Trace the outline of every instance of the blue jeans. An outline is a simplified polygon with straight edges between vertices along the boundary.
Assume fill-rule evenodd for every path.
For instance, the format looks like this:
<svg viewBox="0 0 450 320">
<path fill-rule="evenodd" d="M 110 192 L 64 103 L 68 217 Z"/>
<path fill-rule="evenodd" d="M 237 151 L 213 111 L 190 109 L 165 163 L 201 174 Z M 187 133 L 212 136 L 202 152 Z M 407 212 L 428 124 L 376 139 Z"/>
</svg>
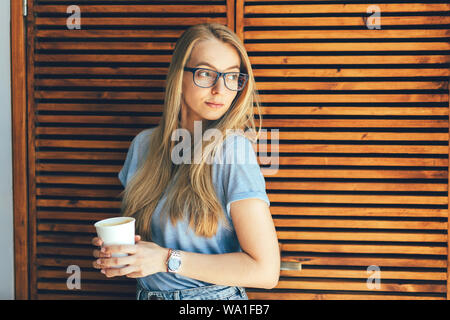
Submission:
<svg viewBox="0 0 450 320">
<path fill-rule="evenodd" d="M 210 285 L 196 288 L 167 291 L 150 291 L 143 288 L 138 281 L 137 285 L 136 296 L 136 300 L 248 300 L 248 298 L 244 288 L 235 286 L 228 286 Z"/>
</svg>

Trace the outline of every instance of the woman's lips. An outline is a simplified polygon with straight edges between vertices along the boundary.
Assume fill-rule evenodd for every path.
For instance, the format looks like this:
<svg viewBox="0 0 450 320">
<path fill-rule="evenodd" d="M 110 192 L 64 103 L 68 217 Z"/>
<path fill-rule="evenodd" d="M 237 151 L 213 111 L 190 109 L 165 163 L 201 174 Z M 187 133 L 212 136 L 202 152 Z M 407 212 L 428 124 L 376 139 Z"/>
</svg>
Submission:
<svg viewBox="0 0 450 320">
<path fill-rule="evenodd" d="M 219 108 L 223 107 L 223 104 L 215 104 L 207 102 L 206 103 L 207 105 L 213 108 Z"/>
</svg>

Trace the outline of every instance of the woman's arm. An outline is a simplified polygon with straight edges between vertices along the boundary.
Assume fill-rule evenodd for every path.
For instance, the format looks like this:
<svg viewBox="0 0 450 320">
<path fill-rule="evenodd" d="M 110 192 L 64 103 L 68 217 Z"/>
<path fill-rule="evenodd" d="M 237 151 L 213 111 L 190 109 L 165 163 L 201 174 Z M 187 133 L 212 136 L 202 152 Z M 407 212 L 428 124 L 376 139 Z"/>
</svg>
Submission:
<svg viewBox="0 0 450 320">
<path fill-rule="evenodd" d="M 251 287 L 271 289 L 278 283 L 280 268 L 280 257 L 277 237 L 269 208 L 263 200 L 257 199 L 245 199 L 232 202 L 230 208 L 233 224 L 241 247 L 243 252 L 220 254 L 204 254 L 181 251 L 181 265 L 178 274 L 198 280 L 221 285 Z M 126 275 L 130 277 L 143 277 L 158 272 L 166 272 L 165 265 L 168 249 L 160 247 L 153 242 L 139 242 L 134 246 L 108 246 L 103 254 L 96 249 L 93 256 L 100 257 L 107 256 L 113 253 L 130 253 L 129 257 L 115 258 L 101 258 L 100 264 L 94 261 L 94 267 L 104 269 L 106 276 Z M 125 265 L 129 266 L 119 269 L 109 268 L 115 265 Z M 97 241 L 93 244 L 99 245 Z"/>
</svg>

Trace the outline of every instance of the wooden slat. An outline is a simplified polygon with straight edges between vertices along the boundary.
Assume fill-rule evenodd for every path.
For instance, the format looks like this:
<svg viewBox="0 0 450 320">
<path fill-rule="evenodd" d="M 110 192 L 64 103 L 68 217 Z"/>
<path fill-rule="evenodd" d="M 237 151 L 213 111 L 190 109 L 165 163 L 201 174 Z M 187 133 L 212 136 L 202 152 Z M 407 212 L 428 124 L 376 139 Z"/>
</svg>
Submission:
<svg viewBox="0 0 450 320">
<path fill-rule="evenodd" d="M 355 46 L 360 51 L 391 51 L 440 50 L 450 50 L 450 44 L 446 42 L 412 42 L 384 43 L 376 42 L 368 43 L 364 42 L 344 43 L 337 43 L 267 43 L 263 44 L 255 43 L 250 43 L 246 44 L 247 51 L 255 52 L 268 51 L 289 51 L 304 52 L 319 51 L 323 52 L 336 51 L 356 51 Z M 121 50 L 126 46 L 132 47 L 135 50 L 173 50 L 176 43 L 162 42 L 75 42 L 61 42 L 53 41 L 51 42 L 39 42 L 35 45 L 37 50 Z"/>
<path fill-rule="evenodd" d="M 357 245 L 349 244 L 321 244 L 283 243 L 283 249 L 287 251 L 297 251 L 319 253 L 353 253 L 376 254 L 410 254 L 443 255 L 447 255 L 447 247 L 431 246 L 423 246 L 419 245 L 415 246 L 385 245 L 365 245 L 361 244 Z"/>
<path fill-rule="evenodd" d="M 300 271 L 281 271 L 281 276 L 311 278 L 313 277 L 318 278 L 332 278 L 355 279 L 367 279 L 368 273 L 366 270 L 351 270 L 329 269 L 320 270 L 314 269 L 303 269 Z M 442 281 L 446 281 L 446 272 L 433 272 L 415 271 L 417 272 L 409 271 L 390 271 L 380 270 L 381 276 L 381 282 L 384 279 L 413 280 L 421 280 Z"/>
<path fill-rule="evenodd" d="M 82 288 L 83 292 L 100 292 L 107 293 L 112 291 L 116 292 L 132 294 L 136 291 L 135 287 L 133 288 L 129 283 L 123 284 L 117 282 L 109 284 L 110 283 L 88 283 L 87 284 L 85 280 L 82 284 Z M 45 282 L 39 281 L 37 284 L 37 290 L 52 290 L 65 291 L 69 292 L 71 291 L 67 286 L 66 281 L 62 281 L 61 283 L 49 282 Z"/>
<path fill-rule="evenodd" d="M 148 17 L 116 17 L 112 18 L 102 17 L 83 17 L 83 25 L 89 26 L 93 25 L 112 26 L 116 25 L 129 26 L 150 26 L 163 25 L 167 26 L 176 25 L 180 25 L 189 26 L 204 22 L 214 22 L 226 24 L 226 18 L 205 16 L 200 18 L 183 17 L 183 19 L 176 17 L 166 17 L 162 18 Z M 344 17 L 337 19 L 334 17 L 307 17 L 297 18 L 286 17 L 282 18 L 244 18 L 245 25 L 249 27 L 260 26 L 337 26 L 341 27 L 346 26 L 366 26 L 365 21 L 360 17 Z M 383 26 L 398 25 L 442 25 L 449 24 L 450 17 L 444 16 L 405 16 L 393 17 L 385 16 L 383 19 Z M 54 17 L 50 18 L 46 17 L 35 17 L 36 26 L 50 25 L 48 26 L 66 26 L 66 18 Z"/>
<path fill-rule="evenodd" d="M 86 200 L 70 200 L 62 199 L 64 200 L 56 199 L 38 199 L 36 202 L 37 206 L 46 207 L 55 207 L 78 208 L 101 208 L 106 209 L 108 208 L 112 209 L 116 209 L 120 207 L 120 200 L 108 201 Z"/>
<path fill-rule="evenodd" d="M 337 232 L 329 231 L 331 232 L 307 231 L 277 231 L 278 240 L 322 240 L 345 241 L 369 241 L 382 241 L 405 242 L 434 242 L 445 243 L 447 240 L 447 234 L 431 234 L 416 232 L 412 233 L 388 232 L 379 231 L 379 232 Z"/>
<path fill-rule="evenodd" d="M 382 269 L 391 267 L 404 268 L 406 269 L 411 268 L 420 268 L 424 273 L 431 270 L 426 268 L 439 268 L 443 270 L 446 268 L 446 260 L 442 259 L 426 258 L 419 256 L 413 259 L 406 257 L 394 257 L 366 256 L 351 256 L 341 255 L 337 256 L 332 254 L 329 255 L 325 254 L 318 256 L 305 253 L 300 254 L 298 253 L 294 256 L 289 252 L 282 258 L 300 261 L 302 265 L 302 270 L 307 270 L 318 266 L 322 266 L 327 269 L 331 268 L 334 266 L 359 267 L 364 267 L 364 269 L 371 265 L 377 265 Z M 284 251 L 285 244 L 281 244 Z"/>
<path fill-rule="evenodd" d="M 351 127 L 362 128 L 444 128 L 448 126 L 448 120 L 392 120 L 356 119 L 346 120 L 348 119 L 263 119 L 264 128 L 273 127 L 271 128 L 292 127 L 303 128 L 322 127 L 353 128 Z M 159 123 L 159 117 L 143 117 L 121 116 L 68 116 L 38 115 L 37 118 L 40 123 L 117 123 L 133 123 L 141 125 L 153 126 Z"/>
<path fill-rule="evenodd" d="M 391 232 L 387 233 L 382 231 L 378 232 L 340 232 L 298 231 L 277 231 L 278 240 L 327 240 L 332 239 L 335 241 L 358 241 L 362 239 L 365 241 L 384 241 L 407 242 L 438 242 L 443 243 L 447 241 L 447 234 L 430 234 L 415 232 L 402 233 L 398 232 L 397 233 Z M 40 223 L 38 226 L 38 231 L 43 232 L 56 232 L 89 233 L 95 234 L 95 228 L 91 225 L 51 223 Z"/>
<path fill-rule="evenodd" d="M 258 90 L 270 90 L 276 86 L 279 90 L 295 90 L 302 87 L 308 86 L 310 90 L 385 90 L 387 86 L 392 90 L 435 89 L 444 89 L 448 87 L 448 81 L 436 82 L 403 82 L 399 81 L 385 82 L 378 82 L 290 82 L 277 83 L 271 82 L 258 82 Z M 135 79 L 131 80 L 123 79 L 39 79 L 35 81 L 36 86 L 61 87 L 122 87 L 125 89 L 135 87 L 165 87 L 165 80 L 157 80 Z"/>
<path fill-rule="evenodd" d="M 246 27 L 279 26 L 287 27 L 288 26 L 335 26 L 339 27 L 352 26 L 362 26 L 366 27 L 366 21 L 360 17 L 341 17 L 337 20 L 336 17 L 303 17 L 300 19 L 296 17 L 270 18 L 261 18 L 245 18 L 244 24 L 245 22 Z M 446 16 L 398 16 L 394 17 L 384 16 L 381 23 L 385 26 L 398 25 L 412 26 L 421 25 L 442 25 L 449 24 L 450 20 L 450 17 Z M 51 22 L 42 17 L 39 21 L 39 24 L 59 24 L 64 25 L 64 22 Z M 106 18 L 101 19 L 102 24 L 113 24 Z M 129 23 L 126 19 L 124 23 Z"/>
<path fill-rule="evenodd" d="M 37 188 L 36 194 L 40 196 L 45 195 L 43 196 L 62 197 L 60 196 L 67 197 L 116 197 L 120 194 L 120 190 L 107 190 L 89 189 L 85 188 L 81 189 L 65 188 L 57 187 L 59 188 Z"/>
<path fill-rule="evenodd" d="M 226 25 L 227 22 L 225 17 L 208 17 L 205 13 L 205 17 L 183 17 L 183 20 L 178 17 L 164 17 L 160 18 L 150 17 L 116 17 L 112 18 L 94 17 L 83 17 L 83 25 L 88 26 L 96 25 L 107 26 L 112 26 L 116 25 L 125 26 L 158 26 L 162 25 L 167 26 L 177 26 L 182 25 L 186 27 L 201 23 L 218 23 Z M 44 17 L 36 17 L 35 20 L 36 26 L 40 27 L 44 25 L 49 26 L 62 26 L 66 27 L 66 22 L 67 18 L 54 17 L 50 18 Z"/>
<path fill-rule="evenodd" d="M 280 141 L 287 140 L 342 140 L 368 141 L 374 141 L 385 140 L 394 141 L 398 140 L 403 141 L 448 141 L 449 133 L 423 132 L 419 133 L 411 132 L 328 132 L 302 131 L 298 132 L 294 131 L 278 131 L 278 138 Z M 64 136 L 77 135 L 84 135 L 89 136 L 96 135 L 109 136 L 107 135 L 124 136 L 135 136 L 145 128 L 105 128 L 85 127 L 81 128 L 77 127 L 46 127 L 42 126 L 36 129 L 36 134 L 43 135 L 43 134 Z M 275 138 L 270 130 L 261 133 L 260 140 L 256 143 L 263 144 L 262 140 Z M 108 105 L 98 105 L 99 110 L 107 109 L 111 111 Z M 435 159 L 432 161 L 449 161 L 444 159 Z M 316 161 L 321 161 L 321 158 L 316 158 Z M 357 158 L 348 158 L 350 161 Z M 152 111 L 144 109 L 140 111 Z M 420 159 L 420 161 L 426 161 L 426 159 Z M 85 108 L 79 106 L 80 110 Z M 124 111 L 127 107 L 123 109 L 118 111 Z M 296 159 L 293 156 L 291 160 Z M 401 165 L 399 162 L 395 165 Z M 403 160 L 408 162 L 408 159 Z"/>
<path fill-rule="evenodd" d="M 301 206 L 300 207 L 287 205 L 281 206 L 272 206 L 270 208 L 272 214 L 281 215 L 287 215 L 328 216 L 370 216 L 397 217 L 441 217 L 445 218 L 448 217 L 448 209 L 411 208 L 377 208 L 357 207 L 357 209 L 336 207 L 325 205 L 323 207 Z"/>
<path fill-rule="evenodd" d="M 375 32 L 369 29 L 364 30 L 328 30 L 324 32 L 321 30 L 263 30 L 253 31 L 249 30 L 244 32 L 245 39 L 249 40 L 260 39 L 359 39 L 363 38 L 370 39 L 407 38 L 409 39 L 422 38 L 439 38 L 448 37 L 450 33 L 449 29 L 428 29 L 424 30 L 420 29 L 400 29 L 398 30 L 380 29 Z M 38 35 L 49 37 L 61 37 L 66 35 L 74 37 L 68 31 L 44 30 L 38 31 Z M 106 37 L 112 36 L 117 34 L 115 30 L 105 30 Z M 135 36 L 143 36 L 146 34 L 144 29 L 136 32 Z M 96 34 L 89 31 L 82 34 L 85 37 L 91 37 Z"/>
<path fill-rule="evenodd" d="M 400 55 L 360 55 L 353 53 L 340 56 L 314 56 L 310 55 L 294 56 L 250 56 L 249 58 L 252 64 L 256 67 L 260 65 L 270 64 L 291 65 L 301 64 L 306 65 L 345 65 L 349 66 L 354 65 L 357 60 L 358 65 L 387 64 L 397 65 L 408 64 L 424 64 L 449 63 L 450 59 L 450 55 L 410 55 L 406 54 Z M 81 54 L 67 53 L 63 51 L 56 55 L 36 54 L 36 61 L 43 62 L 103 62 L 108 61 L 112 63 L 123 63 L 123 61 L 162 63 L 170 63 L 170 55 L 150 54 L 145 53 L 129 55 L 123 54 L 110 54 L 106 53 L 92 54 Z M 154 70 L 167 70 L 167 68 L 149 67 L 119 67 L 115 68 L 109 67 L 70 67 L 66 64 L 64 67 L 60 66 L 56 67 L 35 66 L 36 74 L 126 74 L 143 75 L 151 73 Z M 259 69 L 254 69 L 253 72 L 257 71 Z"/>
<path fill-rule="evenodd" d="M 296 272 L 297 271 L 281 271 L 281 276 L 287 276 L 291 277 L 295 276 L 306 277 L 339 278 L 346 279 L 366 279 L 368 274 L 365 270 L 345 270 L 333 269 L 323 270 L 307 269 Z M 382 271 L 382 279 L 422 280 L 446 281 L 446 272 L 415 272 L 393 271 Z M 50 278 L 67 279 L 68 274 L 64 270 L 42 269 L 38 271 L 39 278 Z M 90 280 L 104 280 L 113 281 L 113 278 L 107 278 L 97 270 L 95 271 L 89 271 L 83 270 L 82 273 L 83 279 Z"/>
<path fill-rule="evenodd" d="M 331 191 L 335 190 L 344 191 L 372 191 L 395 192 L 402 192 L 414 190 L 414 191 L 437 192 L 447 192 L 447 184 L 429 183 L 384 183 L 386 182 L 380 183 L 375 182 L 371 183 L 345 182 L 311 182 L 271 181 L 266 178 L 266 189 L 270 190 L 274 189 L 276 190 L 280 189 L 287 190 L 322 190 Z"/>
<path fill-rule="evenodd" d="M 418 257 L 416 259 L 400 258 L 381 258 L 372 256 L 368 258 L 362 257 L 363 258 L 326 256 L 322 257 L 303 255 L 301 261 L 302 265 L 346 266 L 357 266 L 366 268 L 371 265 L 378 265 L 382 269 L 385 267 L 421 268 L 423 270 L 428 270 L 425 268 L 446 268 L 446 260 L 440 259 L 425 259 Z M 39 254 L 47 254 L 52 255 L 56 252 L 62 256 L 58 258 L 50 257 L 40 257 L 38 260 L 39 265 L 50 267 L 61 267 L 66 268 L 70 265 L 78 265 L 82 268 L 92 268 L 93 259 L 92 258 L 92 252 L 93 248 L 79 249 L 73 249 L 73 246 L 69 249 L 65 247 L 61 247 L 61 243 L 50 246 L 38 246 Z M 75 259 L 71 250 L 77 254 L 80 254 L 80 249 L 84 251 L 81 253 L 90 259 Z M 281 259 L 299 259 L 285 256 Z"/>
<path fill-rule="evenodd" d="M 115 161 L 113 160 L 124 161 L 127 154 L 116 152 L 93 152 L 77 153 L 73 152 L 51 151 L 41 151 L 37 153 L 38 155 L 38 159 L 42 160 L 47 159 L 57 159 L 61 160 L 65 159 L 78 160 L 100 160 Z"/>
<path fill-rule="evenodd" d="M 37 219 L 49 219 L 63 221 L 68 221 L 72 220 L 81 221 L 97 221 L 101 220 L 115 216 L 114 212 L 107 213 L 97 212 L 91 213 L 93 212 L 87 213 L 82 211 L 76 212 L 53 211 L 37 210 Z"/>
<path fill-rule="evenodd" d="M 71 292 L 67 293 L 57 293 L 39 292 L 36 296 L 36 300 L 136 300 L 135 294 L 130 293 L 123 295 L 115 295 L 106 293 L 102 294 L 95 293 L 87 294 L 81 294 L 76 291 L 72 290 Z"/>
<path fill-rule="evenodd" d="M 433 69 L 432 68 L 410 69 L 406 68 L 398 69 L 371 69 L 367 68 L 353 69 L 335 68 L 337 69 L 256 69 L 253 74 L 257 77 L 333 77 L 365 77 L 415 77 L 419 75 L 422 77 L 448 77 L 450 73 L 450 69 L 440 68 L 442 69 L 437 68 Z M 280 94 L 280 98 L 284 97 Z M 384 95 L 376 95 L 381 97 Z M 420 69 L 420 75 L 418 73 Z M 391 103 L 396 101 L 390 101 Z"/>
<path fill-rule="evenodd" d="M 12 175 L 12 190 L 8 192 L 8 199 L 12 193 L 14 204 L 11 208 L 5 208 L 4 217 L 11 216 L 11 209 L 13 213 L 14 251 L 14 271 L 3 270 L 5 277 L 14 276 L 13 280 L 7 281 L 14 281 L 14 293 L 9 290 L 1 294 L 11 299 L 13 294 L 15 300 L 27 300 L 30 296 L 30 289 L 33 285 L 29 276 L 31 267 L 29 261 L 31 260 L 29 247 L 30 243 L 29 232 L 29 206 L 28 181 L 29 177 L 27 163 L 27 153 L 28 141 L 26 133 L 27 128 L 28 106 L 27 95 L 31 93 L 27 89 L 27 53 L 26 49 L 27 38 L 23 36 L 28 32 L 26 22 L 23 17 L 24 1 L 13 1 L 8 4 L 2 3 L 10 6 L 10 45 L 10 68 L 11 72 L 10 85 L 11 94 L 10 99 L 11 107 L 8 111 L 11 115 L 11 135 L 12 151 L 9 146 L 7 153 L 12 154 L 12 173 L 7 173 Z M 12 249 L 8 247 L 8 254 L 11 254 Z M 5 224 L 2 228 L 11 228 Z M 8 264 L 10 269 L 12 263 L 10 260 Z M 11 179 L 9 175 L 8 184 Z M 8 242 L 13 241 L 8 238 Z"/>
<path fill-rule="evenodd" d="M 53 116 L 39 115 L 37 117 L 39 122 L 44 123 L 106 123 L 137 124 L 151 126 L 159 124 L 160 117 L 144 117 L 122 116 L 76 116 L 78 117 L 70 116 Z"/>
<path fill-rule="evenodd" d="M 317 202 L 326 203 L 367 203 L 412 204 L 433 204 L 433 205 L 445 203 L 447 197 L 421 197 L 405 195 L 406 200 L 401 200 L 399 196 L 386 196 L 382 198 L 385 200 L 374 200 L 376 196 L 355 196 L 351 195 L 345 196 L 333 195 L 315 195 L 311 196 L 307 194 L 302 194 L 297 196 L 302 198 L 302 202 L 313 203 Z M 65 188 L 57 187 L 59 188 L 37 188 L 37 195 L 51 196 L 82 197 L 115 197 L 119 194 L 119 190 L 104 190 L 81 188 L 83 189 Z M 288 194 L 269 193 L 269 199 L 273 202 L 293 202 L 289 199 L 293 197 Z"/>
<path fill-rule="evenodd" d="M 335 64 L 342 65 L 354 65 L 357 61 L 357 65 L 371 64 L 379 64 L 383 65 L 388 64 L 398 65 L 407 64 L 421 64 L 448 63 L 450 60 L 450 56 L 444 53 L 441 55 L 409 55 L 405 53 L 401 55 L 365 55 L 351 54 L 335 56 L 331 55 L 327 56 L 315 56 L 311 55 L 291 56 L 271 56 L 269 52 L 267 56 L 249 56 L 252 65 L 276 64 L 287 65 L 297 64 L 314 65 L 318 64 L 323 65 Z M 326 35 L 327 33 L 334 30 L 326 30 Z"/>
<path fill-rule="evenodd" d="M 52 30 L 40 29 L 36 31 L 36 36 L 42 40 L 44 40 L 40 38 L 88 38 L 94 37 L 103 38 L 107 38 L 111 37 L 116 38 L 124 38 L 124 30 L 100 30 L 80 29 L 75 32 L 71 32 L 74 31 L 69 29 L 61 30 Z M 179 38 L 184 30 L 175 30 L 164 29 L 160 30 L 127 30 L 126 32 L 127 38 L 136 38 L 140 37 L 149 38 Z M 446 33 L 438 32 L 434 35 L 440 35 L 444 36 Z"/>
<path fill-rule="evenodd" d="M 385 78 L 402 77 L 449 77 L 450 71 L 446 68 L 361 68 L 355 69 L 334 67 L 334 68 L 271 69 L 258 68 L 253 70 L 254 77 L 333 77 L 337 78 L 348 77 L 381 77 Z M 98 67 L 94 69 L 68 67 L 61 68 L 51 67 L 41 67 L 36 70 L 41 74 L 104 74 L 115 75 L 119 74 L 140 75 L 149 75 L 147 74 L 157 75 L 164 74 L 163 70 L 167 70 L 166 68 L 122 67 L 116 69 L 105 67 Z M 81 55 L 76 60 L 73 56 L 61 55 L 58 60 L 49 60 L 52 61 L 71 61 L 75 62 L 88 61 L 89 56 Z M 99 55 L 97 59 L 103 62 L 107 57 Z M 353 62 L 358 57 L 350 57 Z M 128 45 L 121 43 L 121 47 Z M 318 62 L 314 56 L 314 61 Z M 331 61 L 326 57 L 326 61 Z M 137 60 L 137 62 L 146 62 Z M 284 84 L 280 84 L 281 88 Z M 390 101 L 391 103 L 396 101 Z"/>
<path fill-rule="evenodd" d="M 246 40 L 255 39 L 327 39 L 358 38 L 380 39 L 393 38 L 406 38 L 410 39 L 419 38 L 439 38 L 448 37 L 450 33 L 449 29 L 430 29 L 426 30 L 418 29 L 413 29 L 387 30 L 381 29 L 373 33 L 371 29 L 366 30 L 329 30 L 325 33 L 320 30 L 269 30 L 245 31 L 244 34 Z M 40 38 L 121 38 L 124 34 L 123 30 L 85 30 L 81 29 L 74 32 L 68 29 L 64 30 L 47 30 L 36 30 L 36 36 Z M 135 38 L 179 38 L 183 31 L 181 30 L 166 30 L 127 30 L 127 36 L 132 39 Z"/>
<path fill-rule="evenodd" d="M 334 12 L 335 13 L 367 13 L 367 4 L 354 4 L 350 3 L 346 4 L 329 4 L 312 4 L 290 5 L 286 4 L 280 5 L 251 5 L 243 7 L 246 14 L 265 14 L 263 13 L 271 14 L 276 13 L 283 14 L 314 13 L 314 14 Z M 450 5 L 442 3 L 437 3 L 433 4 L 429 3 L 408 3 L 408 5 L 401 3 L 400 4 L 394 3 L 376 3 L 377 7 L 379 7 L 381 12 L 387 13 L 394 12 L 437 12 L 450 10 Z M 247 2 L 252 2 L 251 0 Z"/>
<path fill-rule="evenodd" d="M 382 254 L 400 254 L 447 255 L 447 247 L 426 245 L 401 245 L 379 244 L 360 244 L 356 245 L 350 244 L 343 244 L 335 243 L 332 245 L 328 244 L 314 243 L 302 244 L 304 243 L 283 243 L 283 250 L 290 251 L 296 251 L 322 253 L 328 253 L 332 252 L 337 253 L 359 253 Z M 37 236 L 38 243 L 54 244 L 59 243 L 70 243 L 82 245 L 90 245 L 94 235 L 88 236 L 69 235 L 71 236 L 54 234 L 44 235 L 43 234 Z"/>
<path fill-rule="evenodd" d="M 36 183 L 62 183 L 69 184 L 92 185 L 121 185 L 119 180 L 117 176 L 111 177 L 105 177 L 83 176 L 36 176 Z"/>
<path fill-rule="evenodd" d="M 271 175 L 272 177 L 299 178 L 358 178 L 365 179 L 369 178 L 388 179 L 444 179 L 448 172 L 443 170 L 442 171 L 434 170 L 420 170 L 422 171 L 404 170 L 400 171 L 395 169 L 389 170 L 384 170 L 380 173 L 376 170 L 360 170 L 344 169 L 338 170 L 328 169 L 276 169 L 276 173 Z M 47 171 L 76 172 L 104 172 L 115 173 L 119 171 L 122 166 L 120 165 L 112 166 L 98 165 L 80 165 L 74 166 L 71 164 L 38 164 L 37 169 L 43 172 Z M 286 194 L 282 197 L 288 199 L 290 195 Z"/>
<path fill-rule="evenodd" d="M 390 153 L 427 154 L 444 154 L 448 153 L 448 146 L 431 146 L 399 145 L 354 145 L 350 144 L 346 145 L 320 144 L 295 144 L 283 145 L 285 144 L 275 145 L 259 144 L 252 147 L 257 151 L 266 153 L 276 151 L 280 152 L 317 153 Z M 93 148 L 113 149 L 118 148 L 127 148 L 130 142 L 124 141 L 90 140 L 62 140 L 40 139 L 38 145 L 40 147 L 52 147 Z M 144 117 L 148 119 L 152 117 Z"/>
<path fill-rule="evenodd" d="M 367 286 L 366 280 L 359 282 L 329 281 L 325 280 L 315 281 L 308 281 L 292 280 L 286 281 L 280 280 L 276 288 L 277 289 L 286 289 L 301 288 L 305 290 L 311 289 L 318 290 L 339 290 L 352 291 L 350 290 L 359 291 L 371 291 Z M 380 282 L 380 291 L 409 292 L 445 292 L 447 286 L 440 284 L 406 284 L 386 283 Z"/>
<path fill-rule="evenodd" d="M 154 5 L 137 4 L 132 6 L 128 5 L 86 5 L 80 4 L 81 11 L 85 13 L 129 13 L 133 12 L 146 13 L 175 13 L 186 12 L 221 13 L 225 12 L 225 7 L 221 5 L 210 5 L 206 7 L 199 5 Z M 317 5 L 285 5 L 281 6 L 275 5 L 257 5 L 245 6 L 245 14 L 265 13 L 269 14 L 278 13 L 286 14 L 305 13 L 312 13 L 316 14 L 333 12 L 338 13 L 366 13 L 367 9 L 367 5 L 363 4 L 328 4 L 325 6 L 321 4 Z M 433 12 L 448 11 L 450 8 L 449 4 L 439 3 L 434 4 L 422 3 L 411 3 L 406 6 L 403 4 L 377 4 L 381 11 L 386 13 L 391 12 Z M 35 12 L 42 13 L 42 12 L 51 13 L 61 13 L 65 14 L 67 9 L 65 5 L 41 5 L 36 8 Z"/>
<path fill-rule="evenodd" d="M 450 46 L 450 43 L 446 42 L 391 42 L 387 43 L 379 42 L 372 42 L 370 43 L 362 42 L 342 43 L 266 43 L 262 44 L 258 43 L 250 43 L 246 44 L 246 49 L 251 52 L 272 51 L 292 51 L 301 52 L 305 51 L 309 52 L 314 51 L 328 52 L 333 51 L 402 51 L 449 50 Z M 59 45 L 58 43 L 41 43 L 38 47 L 38 49 L 57 49 Z M 143 45 L 138 45 L 136 49 L 147 48 Z M 98 49 L 102 49 L 101 43 L 98 48 Z M 110 48 L 114 50 L 114 46 Z M 146 46 L 151 46 L 151 43 Z M 450 18 L 448 20 L 450 23 Z M 72 46 L 67 47 L 72 48 Z"/>
<path fill-rule="evenodd" d="M 447 222 L 417 221 L 377 220 L 357 220 L 349 218 L 344 220 L 342 219 L 309 219 L 291 218 L 293 219 L 285 218 L 282 219 L 278 218 L 274 218 L 274 223 L 276 227 L 288 227 L 311 228 L 340 228 L 363 229 L 405 229 L 438 230 L 445 230 L 449 227 Z"/>
<path fill-rule="evenodd" d="M 189 12 L 213 14 L 226 12 L 226 6 L 222 5 L 211 5 L 206 6 L 202 5 L 189 5 L 185 4 L 181 5 L 170 5 L 172 4 L 158 5 L 154 4 L 150 5 L 141 4 L 127 5 L 86 5 L 80 4 L 79 7 L 81 12 L 85 14 L 94 13 L 122 13 L 125 15 L 131 13 L 175 13 L 184 13 Z M 66 14 L 67 6 L 65 5 L 38 5 L 35 10 L 36 13 L 55 13 Z"/>
<path fill-rule="evenodd" d="M 143 66 L 135 67 L 119 67 L 115 68 L 109 67 L 69 67 L 67 63 L 76 62 L 107 62 L 120 64 L 124 61 L 139 63 L 157 62 L 166 63 L 170 63 L 170 56 L 166 56 L 150 54 L 132 54 L 134 55 L 101 53 L 97 54 L 77 54 L 62 52 L 56 55 L 42 54 L 36 54 L 36 61 L 43 62 L 66 62 L 65 66 L 46 67 L 42 66 L 36 66 L 36 74 L 96 74 L 100 75 L 105 74 L 114 75 L 118 74 L 145 75 L 161 69 L 157 67 L 147 67 Z M 393 68 L 401 66 L 403 64 L 424 64 L 449 63 L 450 57 L 447 55 L 426 56 L 422 55 L 393 55 L 370 56 L 354 54 L 338 56 L 327 55 L 319 56 L 284 56 L 279 57 L 275 56 L 271 57 L 249 56 L 250 60 L 255 67 L 267 64 L 278 64 L 285 65 L 300 64 L 306 66 L 320 64 L 325 67 L 331 65 L 338 65 L 347 66 L 354 65 L 356 60 L 359 65 L 365 65 L 382 64 Z M 253 72 L 257 71 L 259 69 L 254 69 Z"/>
<path fill-rule="evenodd" d="M 370 178 L 377 179 L 444 179 L 447 174 L 447 171 L 410 171 L 388 170 L 377 171 L 373 170 L 348 170 L 344 169 L 338 170 L 304 169 L 306 170 L 298 169 L 299 170 L 291 169 L 276 169 L 276 173 L 271 177 L 298 178 L 358 178 L 365 179 Z"/>
<path fill-rule="evenodd" d="M 318 293 L 289 292 L 284 293 L 279 291 L 257 292 L 247 291 L 248 299 L 265 300 L 445 300 L 445 297 L 441 296 L 441 297 L 422 295 L 411 295 L 385 294 L 374 294 L 371 292 L 363 295 L 360 293 L 349 293 L 345 294 L 339 293 L 328 293 L 324 292 Z"/>
<path fill-rule="evenodd" d="M 323 107 L 322 106 L 316 107 L 266 107 L 264 106 L 260 108 L 263 115 L 276 115 L 274 114 L 283 115 L 356 115 L 379 116 L 394 116 L 398 115 L 405 116 L 429 116 L 448 115 L 448 108 L 435 107 L 437 108 L 430 107 L 428 108 L 412 107 L 408 108 L 384 107 Z"/>
</svg>

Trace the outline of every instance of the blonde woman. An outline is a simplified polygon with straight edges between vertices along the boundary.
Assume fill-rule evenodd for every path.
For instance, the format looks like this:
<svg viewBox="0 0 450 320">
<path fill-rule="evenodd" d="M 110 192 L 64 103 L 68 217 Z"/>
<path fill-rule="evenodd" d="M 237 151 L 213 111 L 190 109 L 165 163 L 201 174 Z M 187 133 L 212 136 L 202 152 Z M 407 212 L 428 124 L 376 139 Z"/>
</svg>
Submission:
<svg viewBox="0 0 450 320">
<path fill-rule="evenodd" d="M 252 144 L 257 139 L 242 133 L 255 132 L 257 138 L 261 133 L 255 129 L 253 109 L 255 102 L 258 112 L 260 107 L 250 62 L 242 42 L 231 30 L 220 24 L 200 24 L 188 28 L 177 41 L 168 73 L 162 119 L 159 126 L 141 131 L 132 141 L 123 167 L 119 173 L 119 178 L 125 188 L 122 194 L 122 215 L 136 218 L 136 245 L 102 247 L 93 253 L 97 260 L 92 264 L 108 277 L 125 276 L 137 279 L 137 299 L 181 299 L 248 299 L 244 287 L 271 289 L 278 283 L 280 264 L 279 248 L 263 177 Z M 174 151 L 179 145 L 175 138 L 181 133 L 183 145 L 191 147 L 179 153 Z M 207 129 L 221 134 L 219 139 L 205 139 Z M 111 258 L 111 253 L 128 253 L 127 257 Z M 102 240 L 96 237 L 92 242 L 95 246 L 102 246 Z M 190 161 L 173 161 L 179 156 Z M 231 154 L 234 160 L 226 161 Z M 121 268 L 113 268 L 119 265 L 126 265 Z"/>
</svg>

